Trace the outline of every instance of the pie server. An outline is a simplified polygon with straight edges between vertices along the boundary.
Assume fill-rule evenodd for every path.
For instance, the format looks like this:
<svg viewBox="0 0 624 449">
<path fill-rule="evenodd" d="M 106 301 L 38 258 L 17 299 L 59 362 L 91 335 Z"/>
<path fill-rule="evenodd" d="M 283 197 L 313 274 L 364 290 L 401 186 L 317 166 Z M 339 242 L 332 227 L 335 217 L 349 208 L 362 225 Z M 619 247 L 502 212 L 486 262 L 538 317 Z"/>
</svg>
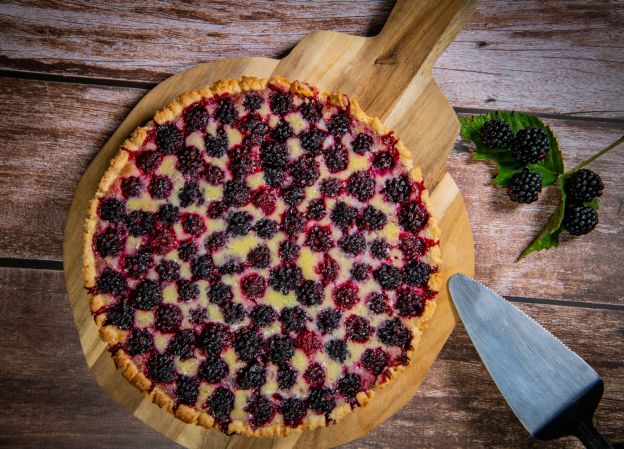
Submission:
<svg viewBox="0 0 624 449">
<path fill-rule="evenodd" d="M 510 303 L 470 277 L 457 273 L 449 279 L 450 292 L 461 319 L 484 364 L 509 405 L 527 430 L 536 438 L 546 440 L 574 434 L 587 448 L 604 449 L 613 447 L 593 428 L 592 418 L 603 392 L 603 382 L 600 376 L 582 359 L 536 322 Z"/>
</svg>

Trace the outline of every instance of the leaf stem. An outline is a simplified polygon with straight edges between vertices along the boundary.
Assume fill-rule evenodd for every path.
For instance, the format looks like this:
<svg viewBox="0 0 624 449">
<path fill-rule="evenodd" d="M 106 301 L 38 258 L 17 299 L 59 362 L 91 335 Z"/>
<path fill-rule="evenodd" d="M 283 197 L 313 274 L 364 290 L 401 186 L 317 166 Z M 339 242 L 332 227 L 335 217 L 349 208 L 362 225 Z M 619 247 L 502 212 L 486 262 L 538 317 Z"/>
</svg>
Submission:
<svg viewBox="0 0 624 449">
<path fill-rule="evenodd" d="M 623 136 L 604 149 L 588 159 L 582 162 L 567 173 L 573 173 L 577 171 L 608 152 L 623 143 L 624 143 L 624 136 Z"/>
</svg>

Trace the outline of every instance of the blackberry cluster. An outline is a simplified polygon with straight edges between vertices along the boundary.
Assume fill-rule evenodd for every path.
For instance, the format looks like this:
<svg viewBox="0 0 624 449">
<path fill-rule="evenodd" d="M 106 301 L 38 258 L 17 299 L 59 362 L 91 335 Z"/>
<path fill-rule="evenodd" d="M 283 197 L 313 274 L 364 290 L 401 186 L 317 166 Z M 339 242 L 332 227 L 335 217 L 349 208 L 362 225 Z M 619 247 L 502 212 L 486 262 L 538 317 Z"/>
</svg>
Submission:
<svg viewBox="0 0 624 449">
<path fill-rule="evenodd" d="M 307 407 L 306 402 L 302 399 L 292 398 L 288 398 L 283 400 L 280 406 L 280 411 L 282 415 L 284 423 L 288 426 L 293 427 L 297 427 L 302 421 L 307 412 Z"/>
<path fill-rule="evenodd" d="M 255 361 L 260 353 L 262 348 L 262 338 L 256 331 L 247 328 L 243 328 L 236 333 L 234 341 L 234 349 L 241 360 L 248 362 Z"/>
<path fill-rule="evenodd" d="M 270 240 L 279 230 L 278 224 L 274 221 L 270 219 L 261 219 L 256 223 L 255 228 L 256 234 L 261 238 L 266 240 Z"/>
<path fill-rule="evenodd" d="M 373 231 L 380 230 L 386 225 L 387 221 L 387 216 L 381 211 L 370 205 L 365 207 L 362 213 L 361 220 L 361 224 L 357 224 L 363 229 L 368 229 Z"/>
<path fill-rule="evenodd" d="M 285 365 L 295 355 L 295 343 L 293 339 L 286 335 L 276 335 L 269 341 L 269 357 L 270 361 L 279 366 Z"/>
<path fill-rule="evenodd" d="M 505 121 L 497 120 L 490 120 L 483 125 L 480 133 L 483 144 L 487 147 L 493 149 L 502 149 L 510 147 L 514 137 L 514 135 L 509 124 Z"/>
<path fill-rule="evenodd" d="M 207 356 L 213 356 L 216 354 L 220 354 L 224 348 L 230 344 L 231 336 L 227 326 L 219 323 L 207 323 L 197 338 L 197 345 L 204 351 Z"/>
<path fill-rule="evenodd" d="M 275 407 L 270 399 L 258 393 L 252 396 L 248 401 L 245 409 L 251 416 L 251 424 L 256 427 L 261 426 L 269 422 L 275 414 Z"/>
<path fill-rule="evenodd" d="M 335 280 L 338 276 L 340 271 L 340 267 L 336 261 L 327 253 L 323 255 L 323 259 L 317 266 L 317 270 L 325 286 L 326 285 Z"/>
<path fill-rule="evenodd" d="M 156 309 L 155 318 L 155 328 L 162 332 L 171 332 L 175 331 L 179 328 L 183 318 L 180 308 L 173 304 L 163 304 Z"/>
<path fill-rule="evenodd" d="M 121 222 L 124 218 L 126 214 L 126 202 L 116 198 L 106 198 L 101 200 L 100 201 L 98 207 L 98 213 L 101 219 L 114 223 Z"/>
<path fill-rule="evenodd" d="M 176 369 L 175 366 L 175 362 L 173 358 L 159 353 L 155 353 L 148 360 L 146 365 L 148 377 L 154 381 L 166 383 L 172 382 L 175 378 Z"/>
<path fill-rule="evenodd" d="M 256 273 L 251 273 L 241 279 L 240 287 L 242 291 L 249 299 L 256 300 L 263 297 L 266 291 L 267 285 L 265 278 Z"/>
<path fill-rule="evenodd" d="M 148 251 L 140 251 L 136 254 L 132 256 L 128 256 L 125 258 L 123 263 L 125 272 L 129 275 L 133 277 L 139 277 L 143 275 L 148 271 L 151 266 L 152 260 L 152 256 L 148 249 Z"/>
<path fill-rule="evenodd" d="M 136 307 L 143 310 L 153 310 L 162 300 L 162 291 L 159 283 L 150 279 L 146 279 L 137 286 L 133 293 L 133 300 Z"/>
<path fill-rule="evenodd" d="M 394 167 L 396 163 L 397 159 L 397 155 L 390 151 L 384 150 L 385 151 L 380 151 L 374 154 L 373 159 L 373 166 L 382 171 L 388 170 Z"/>
<path fill-rule="evenodd" d="M 407 176 L 402 174 L 401 176 L 394 178 L 387 179 L 383 191 L 387 199 L 395 203 L 399 203 L 408 199 L 412 192 L 412 186 Z"/>
<path fill-rule="evenodd" d="M 191 240 L 187 240 L 182 242 L 181 242 L 177 249 L 178 255 L 179 258 L 184 261 L 190 261 L 197 252 L 198 250 L 196 243 Z"/>
<path fill-rule="evenodd" d="M 351 283 L 344 283 L 333 290 L 334 301 L 338 308 L 342 310 L 347 310 L 352 308 L 359 300 L 357 287 Z"/>
<path fill-rule="evenodd" d="M 528 204 L 538 200 L 538 195 L 542 189 L 542 179 L 540 174 L 532 172 L 526 167 L 514 174 L 511 178 L 508 185 L 507 192 L 510 199 L 515 202 Z"/>
<path fill-rule="evenodd" d="M 250 314 L 251 319 L 254 324 L 259 327 L 266 327 L 271 325 L 277 318 L 277 312 L 270 305 L 266 304 L 260 304 L 253 309 Z"/>
<path fill-rule="evenodd" d="M 306 369 L 303 375 L 304 380 L 308 383 L 311 388 L 317 388 L 321 386 L 325 381 L 325 371 L 323 367 L 318 363 L 313 363 Z"/>
<path fill-rule="evenodd" d="M 292 108 L 292 100 L 290 92 L 275 91 L 270 95 L 269 100 L 269 105 L 272 112 L 279 115 L 284 115 L 288 113 Z"/>
<path fill-rule="evenodd" d="M 208 290 L 207 294 L 209 301 L 219 306 L 223 306 L 229 302 L 231 302 L 233 298 L 232 286 L 219 282 L 212 285 Z"/>
<path fill-rule="evenodd" d="M 306 219 L 304 214 L 300 212 L 295 208 L 289 208 L 282 216 L 281 230 L 288 235 L 292 237 L 295 237 L 299 234 L 304 231 L 306 223 Z"/>
<path fill-rule="evenodd" d="M 349 157 L 347 149 L 343 145 L 339 144 L 336 144 L 331 147 L 325 151 L 324 155 L 327 168 L 330 173 L 336 173 L 342 171 L 346 169 L 348 165 Z"/>
<path fill-rule="evenodd" d="M 385 239 L 380 238 L 373 241 L 370 246 L 371 255 L 376 259 L 382 260 L 387 258 L 390 248 L 388 244 Z"/>
<path fill-rule="evenodd" d="M 152 229 L 155 223 L 154 216 L 152 213 L 140 210 L 137 210 L 130 213 L 126 218 L 125 222 L 129 233 L 134 237 L 138 237 L 143 235 L 147 235 Z"/>
<path fill-rule="evenodd" d="M 320 176 L 319 164 L 313 159 L 309 157 L 301 157 L 292 164 L 290 171 L 293 181 L 300 185 L 307 186 L 312 186 Z"/>
<path fill-rule="evenodd" d="M 252 94 L 247 94 L 243 102 L 243 106 L 246 110 L 250 111 L 254 111 L 260 109 L 262 105 L 263 101 L 262 97 L 255 93 L 250 93 Z"/>
<path fill-rule="evenodd" d="M 335 206 L 331 213 L 330 218 L 335 224 L 341 228 L 347 228 L 354 223 L 358 213 L 356 208 L 350 206 L 343 202 L 338 202 Z"/>
<path fill-rule="evenodd" d="M 429 212 L 419 203 L 413 202 L 404 203 L 400 208 L 399 213 L 399 224 L 407 231 L 414 233 L 418 233 L 426 224 L 429 218 Z"/>
<path fill-rule="evenodd" d="M 548 151 L 549 151 L 551 142 L 548 136 L 542 129 L 536 128 L 526 128 L 519 131 L 514 138 L 511 146 L 511 150 L 516 160 L 524 164 L 533 164 L 543 159 Z"/>
<path fill-rule="evenodd" d="M 176 395 L 179 402 L 186 405 L 193 406 L 197 399 L 199 392 L 199 380 L 195 377 L 186 376 L 182 376 L 177 380 Z"/>
<path fill-rule="evenodd" d="M 351 121 L 349 117 L 345 112 L 341 111 L 331 117 L 327 124 L 328 131 L 336 137 L 339 138 L 341 137 L 349 131 L 351 125 Z"/>
<path fill-rule="evenodd" d="M 320 220 L 326 215 L 324 200 L 320 197 L 309 202 L 306 214 L 306 218 L 316 220 Z"/>
<path fill-rule="evenodd" d="M 323 303 L 324 296 L 324 292 L 323 287 L 321 283 L 310 280 L 305 280 L 302 284 L 295 289 L 295 292 L 297 301 L 305 306 L 309 307 Z"/>
<path fill-rule="evenodd" d="M 257 268 L 266 268 L 270 265 L 271 261 L 271 253 L 269 248 L 264 245 L 260 245 L 250 251 L 247 256 L 247 261 L 252 267 Z"/>
<path fill-rule="evenodd" d="M 278 371 L 277 380 L 279 388 L 285 390 L 290 388 L 296 383 L 296 379 L 297 373 L 294 369 L 288 366 L 279 366 Z"/>
<path fill-rule="evenodd" d="M 598 222 L 598 214 L 596 210 L 589 206 L 575 205 L 571 205 L 566 209 L 564 220 L 564 227 L 570 234 L 578 236 L 587 234 L 594 229 Z"/>
<path fill-rule="evenodd" d="M 252 389 L 261 387 L 266 381 L 266 367 L 259 365 L 253 364 L 245 367 L 238 371 L 236 378 L 236 382 L 239 387 L 244 390 L 248 389 Z"/>
<path fill-rule="evenodd" d="M 156 143 L 159 151 L 166 155 L 174 154 L 184 146 L 184 137 L 181 131 L 172 123 L 161 125 L 157 127 L 156 134 Z"/>
<path fill-rule="evenodd" d="M 250 194 L 251 190 L 244 180 L 240 180 L 231 180 L 225 183 L 224 187 L 223 196 L 224 203 L 231 206 L 238 207 L 244 206 L 248 202 L 250 198 Z"/>
<path fill-rule="evenodd" d="M 303 275 L 301 270 L 302 269 L 295 265 L 285 264 L 270 270 L 268 284 L 275 290 L 287 296 L 290 290 L 294 290 L 303 280 Z"/>
<path fill-rule="evenodd" d="M 203 194 L 201 190 L 198 182 L 194 181 L 187 181 L 184 185 L 182 189 L 178 193 L 178 197 L 180 201 L 180 207 L 187 207 L 194 203 L 200 204 L 204 201 Z"/>
<path fill-rule="evenodd" d="M 312 123 L 316 123 L 320 118 L 322 113 L 323 105 L 315 101 L 311 101 L 302 105 L 300 111 L 304 119 Z"/>
<path fill-rule="evenodd" d="M 209 358 L 204 361 L 200 366 L 198 372 L 198 376 L 203 380 L 209 383 L 214 384 L 218 383 L 228 375 L 229 369 L 227 364 L 222 359 L 218 358 Z"/>
<path fill-rule="evenodd" d="M 201 131 L 205 130 L 209 119 L 209 115 L 206 109 L 203 105 L 199 104 L 194 104 L 185 111 L 184 118 L 185 130 L 187 134 L 197 130 Z"/>
<path fill-rule="evenodd" d="M 316 156 L 322 152 L 322 144 L 325 138 L 325 133 L 317 129 L 311 129 L 311 130 L 303 132 L 299 135 L 303 149 L 312 156 Z"/>
<path fill-rule="evenodd" d="M 271 132 L 271 136 L 275 141 L 283 143 L 287 141 L 286 140 L 294 135 L 294 132 L 290 126 L 285 122 L 282 122 L 276 126 Z"/>
<path fill-rule="evenodd" d="M 108 227 L 94 237 L 94 243 L 96 251 L 103 257 L 111 256 L 116 257 L 121 251 L 125 243 L 125 237 L 121 229 L 114 227 Z"/>
<path fill-rule="evenodd" d="M 365 154 L 369 152 L 372 145 L 373 141 L 372 137 L 366 134 L 360 133 L 355 138 L 352 143 L 352 147 L 354 152 L 361 155 Z"/>
<path fill-rule="evenodd" d="M 165 204 L 159 207 L 157 214 L 157 218 L 160 222 L 166 226 L 171 226 L 177 222 L 180 216 L 179 208 L 171 204 Z"/>
<path fill-rule="evenodd" d="M 332 359 L 341 363 L 345 361 L 349 356 L 349 352 L 347 347 L 347 343 L 343 340 L 334 339 L 329 341 L 325 345 L 325 349 L 327 353 Z"/>
<path fill-rule="evenodd" d="M 344 376 L 338 381 L 337 385 L 337 389 L 341 395 L 347 398 L 354 399 L 361 388 L 361 379 L 359 375 L 355 373 L 349 373 Z"/>
<path fill-rule="evenodd" d="M 375 182 L 368 172 L 358 171 L 351 175 L 347 182 L 347 191 L 361 202 L 367 202 L 374 195 L 375 187 Z"/>
<path fill-rule="evenodd" d="M 325 178 L 321 183 L 320 190 L 322 194 L 328 197 L 336 197 L 341 194 L 343 189 L 343 185 L 341 181 L 335 178 Z"/>
<path fill-rule="evenodd" d="M 133 176 L 122 179 L 121 184 L 122 195 L 126 198 L 136 197 L 140 195 L 144 188 L 144 184 L 140 177 Z"/>
<path fill-rule="evenodd" d="M 336 400 L 335 393 L 331 389 L 327 388 L 319 388 L 311 391 L 307 399 L 308 405 L 311 409 L 317 413 L 322 414 L 327 414 L 331 412 L 336 406 Z"/>
<path fill-rule="evenodd" d="M 180 358 L 185 359 L 192 357 L 195 344 L 195 333 L 191 330 L 182 330 L 177 332 L 173 338 L 170 342 L 167 348 L 167 354 L 180 356 Z"/>
<path fill-rule="evenodd" d="M 225 155 L 229 145 L 227 135 L 223 128 L 218 128 L 214 137 L 212 134 L 206 133 L 204 139 L 207 155 L 212 157 L 219 158 Z"/>
<path fill-rule="evenodd" d="M 203 166 L 203 158 L 198 148 L 192 147 L 186 147 L 178 152 L 178 167 L 181 172 L 186 175 L 191 176 L 195 176 L 202 170 Z"/>
<path fill-rule="evenodd" d="M 352 255 L 357 255 L 363 253 L 366 249 L 366 241 L 364 235 L 360 233 L 354 233 L 356 234 L 347 235 L 340 238 L 338 242 L 338 246 L 347 254 Z"/>
<path fill-rule="evenodd" d="M 177 262 L 169 260 L 162 260 L 156 268 L 156 271 L 162 281 L 170 281 L 175 280 L 179 278 L 180 268 L 179 264 Z"/>
<path fill-rule="evenodd" d="M 150 174 L 154 172 L 160 165 L 162 161 L 162 154 L 155 151 L 143 151 L 136 157 L 135 162 L 137 166 L 142 172 L 146 174 Z"/>
<path fill-rule="evenodd" d="M 131 356 L 135 355 L 142 354 L 149 352 L 154 346 L 153 337 L 151 333 L 147 330 L 143 330 L 137 329 L 132 332 L 128 337 L 125 344 L 125 351 Z"/>
<path fill-rule="evenodd" d="M 363 368 L 375 375 L 379 375 L 383 372 L 387 365 L 389 357 L 387 353 L 380 348 L 374 349 L 366 349 L 363 353 L 361 357 L 361 361 Z"/>
<path fill-rule="evenodd" d="M 319 312 L 317 316 L 317 326 L 322 334 L 328 334 L 335 330 L 339 327 L 340 320 L 342 315 L 338 310 L 334 309 L 324 309 Z"/>
<path fill-rule="evenodd" d="M 284 202 L 290 206 L 296 206 L 304 200 L 305 196 L 305 192 L 303 188 L 297 186 L 293 186 L 283 190 L 283 196 Z"/>
<path fill-rule="evenodd" d="M 305 328 L 305 323 L 308 318 L 308 316 L 304 309 L 298 306 L 288 307 L 283 308 L 279 318 L 283 325 L 285 330 L 289 332 L 298 332 Z"/>
<path fill-rule="evenodd" d="M 200 292 L 199 285 L 196 283 L 189 280 L 183 279 L 179 279 L 176 284 L 178 293 L 181 300 L 186 302 L 191 301 L 195 299 L 199 296 Z"/>
<path fill-rule="evenodd" d="M 400 269 L 388 264 L 384 263 L 372 273 L 375 280 L 379 283 L 382 288 L 389 290 L 394 289 L 401 285 L 402 281 L 402 275 Z"/>
<path fill-rule="evenodd" d="M 232 391 L 224 387 L 218 387 L 207 400 L 207 406 L 208 410 L 218 424 L 222 431 L 227 432 L 227 425 L 230 419 L 230 414 L 234 407 L 235 394 Z"/>
<path fill-rule="evenodd" d="M 191 261 L 191 272 L 196 278 L 201 279 L 209 279 L 214 265 L 209 255 L 203 255 L 195 258 Z"/>
<path fill-rule="evenodd" d="M 410 285 L 417 286 L 421 286 L 425 285 L 428 281 L 430 276 L 430 270 L 429 266 L 425 263 L 421 262 L 416 262 L 412 261 L 403 268 L 403 279 L 405 283 Z"/>
<path fill-rule="evenodd" d="M 233 102 L 228 98 L 224 98 L 218 101 L 218 105 L 215 111 L 215 117 L 223 124 L 230 124 L 238 119 L 238 113 Z"/>
<path fill-rule="evenodd" d="M 372 268 L 371 266 L 365 263 L 354 263 L 351 269 L 351 275 L 355 281 L 362 281 L 367 280 L 369 276 Z"/>
<path fill-rule="evenodd" d="M 602 181 L 599 175 L 594 172 L 587 169 L 580 169 L 572 174 L 566 185 L 566 192 L 569 198 L 575 203 L 579 203 L 592 201 L 595 197 L 600 197 L 604 188 Z"/>
<path fill-rule="evenodd" d="M 352 341 L 362 343 L 366 342 L 369 338 L 373 332 L 373 328 L 368 320 L 363 317 L 356 315 L 352 315 L 345 320 L 345 326 L 347 338 Z"/>
<path fill-rule="evenodd" d="M 397 292 L 396 307 L 401 317 L 409 317 L 420 316 L 424 309 L 424 299 L 416 292 L 410 289 L 403 289 Z"/>
<path fill-rule="evenodd" d="M 227 222 L 227 231 L 233 235 L 240 236 L 247 235 L 251 231 L 252 227 L 252 221 L 253 217 L 247 212 L 238 210 L 229 215 Z"/>
</svg>

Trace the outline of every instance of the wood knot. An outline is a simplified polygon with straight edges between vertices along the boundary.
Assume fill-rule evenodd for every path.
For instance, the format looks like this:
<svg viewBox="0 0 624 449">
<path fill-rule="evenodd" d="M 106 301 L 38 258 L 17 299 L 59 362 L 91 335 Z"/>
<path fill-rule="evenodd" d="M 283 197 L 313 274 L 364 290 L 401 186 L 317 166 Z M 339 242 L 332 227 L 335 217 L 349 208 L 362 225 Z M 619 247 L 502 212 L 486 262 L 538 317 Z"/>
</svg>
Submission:
<svg viewBox="0 0 624 449">
<path fill-rule="evenodd" d="M 392 65 L 397 64 L 398 60 L 397 56 L 397 52 L 394 48 L 393 50 L 386 54 L 379 57 L 375 60 L 374 64 L 383 65 Z"/>
</svg>

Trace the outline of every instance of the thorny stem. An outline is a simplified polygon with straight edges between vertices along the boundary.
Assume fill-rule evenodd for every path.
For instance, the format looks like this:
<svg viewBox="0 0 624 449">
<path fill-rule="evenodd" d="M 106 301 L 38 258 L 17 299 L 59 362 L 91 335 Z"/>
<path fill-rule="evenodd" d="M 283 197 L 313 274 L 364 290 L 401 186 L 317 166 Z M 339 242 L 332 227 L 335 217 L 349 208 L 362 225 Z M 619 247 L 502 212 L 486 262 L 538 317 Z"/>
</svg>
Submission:
<svg viewBox="0 0 624 449">
<path fill-rule="evenodd" d="M 608 152 L 623 143 L 624 143 L 624 136 L 623 136 L 604 149 L 593 156 L 577 165 L 577 166 L 567 173 L 573 173 L 577 171 Z"/>
</svg>

